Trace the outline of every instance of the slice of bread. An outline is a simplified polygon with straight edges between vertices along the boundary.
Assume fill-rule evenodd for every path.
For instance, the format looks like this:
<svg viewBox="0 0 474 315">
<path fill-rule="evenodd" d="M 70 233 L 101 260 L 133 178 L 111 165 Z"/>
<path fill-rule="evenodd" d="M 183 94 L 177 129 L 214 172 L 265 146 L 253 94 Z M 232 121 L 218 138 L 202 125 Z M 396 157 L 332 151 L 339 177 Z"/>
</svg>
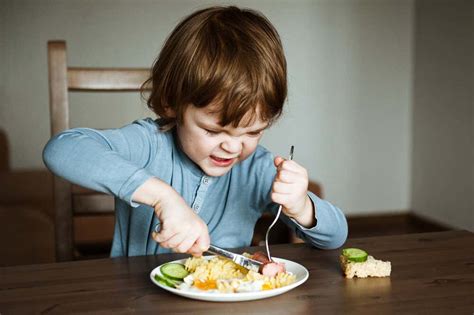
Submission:
<svg viewBox="0 0 474 315">
<path fill-rule="evenodd" d="M 350 278 L 357 277 L 361 278 L 374 277 L 385 277 L 390 276 L 391 270 L 391 262 L 387 261 L 376 260 L 373 256 L 368 256 L 366 262 L 352 262 L 347 259 L 344 255 L 340 255 L 340 263 L 346 278 Z"/>
</svg>

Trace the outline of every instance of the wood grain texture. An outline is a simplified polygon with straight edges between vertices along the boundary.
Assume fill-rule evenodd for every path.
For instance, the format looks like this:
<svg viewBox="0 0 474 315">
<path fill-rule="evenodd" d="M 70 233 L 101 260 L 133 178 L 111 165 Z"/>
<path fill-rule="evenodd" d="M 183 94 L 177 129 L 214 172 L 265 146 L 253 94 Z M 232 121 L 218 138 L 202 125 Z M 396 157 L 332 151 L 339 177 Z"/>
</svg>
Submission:
<svg viewBox="0 0 474 315">
<path fill-rule="evenodd" d="M 68 88 L 72 91 L 138 91 L 142 85 L 148 78 L 150 75 L 150 69 L 138 68 L 87 68 L 69 67 L 67 72 L 68 76 Z"/>
<path fill-rule="evenodd" d="M 48 44 L 48 73 L 49 85 L 50 107 L 51 134 L 55 135 L 60 132 L 69 128 L 69 114 L 67 68 L 66 45 L 65 41 L 50 41 Z"/>
<path fill-rule="evenodd" d="M 67 62 L 67 49 L 65 40 L 48 41 L 48 70 L 50 105 L 51 137 L 62 131 L 69 129 L 69 93 L 74 91 L 85 92 L 95 92 L 99 91 L 118 92 L 134 91 L 140 92 L 143 85 L 150 75 L 150 69 L 140 68 L 96 68 L 70 67 Z M 75 247 L 73 238 L 74 232 L 73 217 L 75 213 L 82 214 L 95 214 L 114 213 L 114 202 L 112 197 L 96 192 L 75 196 L 76 189 L 72 189 L 71 183 L 55 176 L 53 187 L 54 191 L 55 237 L 56 257 L 57 261 L 68 261 L 79 257 L 74 253 L 79 253 Z"/>
<path fill-rule="evenodd" d="M 149 272 L 159 264 L 187 256 L 176 254 L 95 260 L 0 268 L 0 312 L 7 314 L 46 313 L 103 313 L 126 314 L 130 313 L 191 314 L 358 314 L 473 314 L 474 305 L 474 234 L 464 231 L 441 232 L 354 239 L 348 241 L 345 247 L 361 247 L 377 258 L 392 261 L 392 275 L 388 278 L 358 279 L 344 279 L 338 263 L 340 249 L 322 251 L 303 244 L 273 245 L 272 252 L 277 256 L 295 261 L 305 266 L 310 271 L 310 277 L 303 285 L 282 295 L 268 299 L 238 303 L 216 303 L 191 300 L 171 294 L 154 285 L 149 278 Z M 240 249 L 252 252 L 263 249 L 259 247 Z"/>
</svg>

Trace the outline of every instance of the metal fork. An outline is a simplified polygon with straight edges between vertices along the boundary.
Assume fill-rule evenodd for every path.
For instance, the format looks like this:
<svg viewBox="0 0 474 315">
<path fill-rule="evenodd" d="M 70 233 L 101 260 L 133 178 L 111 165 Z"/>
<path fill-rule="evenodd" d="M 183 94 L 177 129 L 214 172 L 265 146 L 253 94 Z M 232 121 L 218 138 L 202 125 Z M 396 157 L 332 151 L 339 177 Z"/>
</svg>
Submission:
<svg viewBox="0 0 474 315">
<path fill-rule="evenodd" d="M 279 205 L 278 210 L 276 216 L 274 220 L 268 228 L 266 232 L 265 241 L 266 248 L 267 254 L 269 261 L 273 261 L 270 254 L 269 246 L 268 241 L 269 237 L 269 233 L 271 229 L 275 224 L 278 220 L 282 210 L 282 205 Z M 294 146 L 292 145 L 290 149 L 290 152 L 288 160 L 293 160 L 293 158 Z"/>
</svg>

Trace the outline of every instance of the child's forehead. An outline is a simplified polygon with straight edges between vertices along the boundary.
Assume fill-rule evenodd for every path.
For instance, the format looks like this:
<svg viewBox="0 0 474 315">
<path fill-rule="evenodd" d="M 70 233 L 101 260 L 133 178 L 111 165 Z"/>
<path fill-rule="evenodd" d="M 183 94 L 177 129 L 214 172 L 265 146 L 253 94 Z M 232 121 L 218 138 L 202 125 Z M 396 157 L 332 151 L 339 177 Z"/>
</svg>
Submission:
<svg viewBox="0 0 474 315">
<path fill-rule="evenodd" d="M 233 123 L 226 126 L 221 126 L 221 121 L 224 110 L 220 106 L 216 105 L 209 105 L 203 108 L 196 108 L 199 117 L 202 121 L 216 125 L 224 127 L 233 128 L 264 128 L 268 126 L 269 122 L 261 120 L 259 105 L 254 111 L 248 111 L 240 120 L 237 126 L 233 126 Z"/>
</svg>

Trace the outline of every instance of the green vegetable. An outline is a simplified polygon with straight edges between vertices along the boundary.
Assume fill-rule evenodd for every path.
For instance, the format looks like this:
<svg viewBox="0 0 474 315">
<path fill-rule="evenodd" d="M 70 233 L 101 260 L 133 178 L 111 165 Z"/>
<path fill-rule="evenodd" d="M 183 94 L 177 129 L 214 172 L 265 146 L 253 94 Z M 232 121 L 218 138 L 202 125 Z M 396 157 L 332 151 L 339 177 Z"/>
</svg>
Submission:
<svg viewBox="0 0 474 315">
<path fill-rule="evenodd" d="M 160 274 L 155 274 L 155 276 L 154 277 L 156 281 L 164 285 L 169 287 L 176 288 L 181 282 L 182 281 L 173 280 L 168 278 L 164 276 L 158 275 Z"/>
<path fill-rule="evenodd" d="M 367 252 L 361 249 L 355 248 L 345 248 L 347 249 L 343 249 L 342 252 L 343 256 L 347 258 L 347 260 L 354 262 L 364 262 L 367 260 L 368 254 Z"/>
<path fill-rule="evenodd" d="M 183 278 L 187 276 L 189 273 L 185 268 L 186 267 L 182 264 L 176 263 L 168 263 L 161 266 L 160 270 L 163 275 L 168 278 L 174 280 L 183 280 Z"/>
</svg>

